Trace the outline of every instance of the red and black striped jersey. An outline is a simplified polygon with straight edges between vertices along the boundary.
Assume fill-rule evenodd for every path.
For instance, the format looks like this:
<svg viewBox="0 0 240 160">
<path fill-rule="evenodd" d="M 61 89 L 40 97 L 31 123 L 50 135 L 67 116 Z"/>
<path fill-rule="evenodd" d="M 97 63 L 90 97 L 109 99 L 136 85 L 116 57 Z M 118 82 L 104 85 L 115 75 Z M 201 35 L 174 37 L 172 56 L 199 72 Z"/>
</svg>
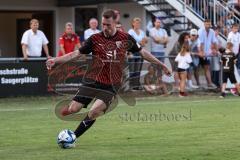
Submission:
<svg viewBox="0 0 240 160">
<path fill-rule="evenodd" d="M 134 53 L 139 52 L 141 49 L 140 45 L 136 42 L 134 38 L 132 37 L 127 33 L 119 31 L 117 31 L 114 36 L 110 37 L 106 37 L 103 32 L 98 33 L 91 36 L 79 50 L 81 54 L 88 54 L 92 53 L 92 58 L 91 65 L 88 66 L 88 70 L 85 76 L 85 78 L 94 80 L 95 81 L 105 84 L 112 85 L 121 84 L 124 67 L 127 54 L 128 51 Z"/>
</svg>

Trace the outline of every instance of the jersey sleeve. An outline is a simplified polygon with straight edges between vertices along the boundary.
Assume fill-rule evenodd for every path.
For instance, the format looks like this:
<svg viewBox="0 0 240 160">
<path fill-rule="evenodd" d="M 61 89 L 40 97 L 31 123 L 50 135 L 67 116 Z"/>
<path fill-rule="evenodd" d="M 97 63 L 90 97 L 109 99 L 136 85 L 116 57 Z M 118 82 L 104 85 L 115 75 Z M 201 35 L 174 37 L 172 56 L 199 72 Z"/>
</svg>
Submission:
<svg viewBox="0 0 240 160">
<path fill-rule="evenodd" d="M 80 37 L 78 36 L 76 36 L 75 43 L 75 45 L 80 44 Z"/>
<path fill-rule="evenodd" d="M 142 48 L 141 47 L 131 35 L 130 34 L 128 39 L 130 44 L 129 46 L 130 46 L 128 50 L 130 52 L 134 53 L 139 52 Z"/>
<path fill-rule="evenodd" d="M 151 30 L 150 28 L 149 35 L 150 37 L 154 37 L 155 34 L 154 29 L 153 27 Z"/>
<path fill-rule="evenodd" d="M 168 38 L 168 35 L 166 30 L 164 28 L 163 32 L 164 30 L 164 37 L 167 38 Z"/>
<path fill-rule="evenodd" d="M 129 35 L 133 36 L 133 32 L 131 28 L 128 32 Z"/>
<path fill-rule="evenodd" d="M 63 45 L 64 47 L 64 41 L 63 37 L 60 37 L 59 40 L 59 45 Z"/>
<path fill-rule="evenodd" d="M 42 33 L 42 41 L 43 45 L 47 45 L 49 42 L 47 38 L 43 32 Z"/>
<path fill-rule="evenodd" d="M 234 61 L 238 59 L 236 55 L 233 53 L 233 57 Z"/>
<path fill-rule="evenodd" d="M 29 45 L 28 44 L 28 32 L 26 31 L 23 35 L 21 40 L 21 44 Z"/>
<path fill-rule="evenodd" d="M 84 40 L 87 40 L 89 37 L 88 30 L 85 30 L 84 33 Z"/>
<path fill-rule="evenodd" d="M 84 44 L 79 50 L 81 54 L 89 54 L 93 51 L 92 47 L 93 49 L 93 45 L 92 38 L 91 37 L 87 39 Z"/>
</svg>

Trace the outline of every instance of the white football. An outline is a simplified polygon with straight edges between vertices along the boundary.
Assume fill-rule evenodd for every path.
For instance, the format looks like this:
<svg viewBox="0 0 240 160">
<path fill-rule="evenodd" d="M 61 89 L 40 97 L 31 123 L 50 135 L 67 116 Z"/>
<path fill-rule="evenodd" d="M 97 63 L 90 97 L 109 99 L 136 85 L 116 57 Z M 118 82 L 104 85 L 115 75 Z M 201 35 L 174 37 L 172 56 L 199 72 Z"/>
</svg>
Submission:
<svg viewBox="0 0 240 160">
<path fill-rule="evenodd" d="M 67 129 L 63 130 L 59 133 L 57 138 L 57 142 L 60 147 L 64 149 L 67 149 L 75 147 L 75 144 L 76 136 L 73 131 L 69 130 L 70 129 Z"/>
</svg>

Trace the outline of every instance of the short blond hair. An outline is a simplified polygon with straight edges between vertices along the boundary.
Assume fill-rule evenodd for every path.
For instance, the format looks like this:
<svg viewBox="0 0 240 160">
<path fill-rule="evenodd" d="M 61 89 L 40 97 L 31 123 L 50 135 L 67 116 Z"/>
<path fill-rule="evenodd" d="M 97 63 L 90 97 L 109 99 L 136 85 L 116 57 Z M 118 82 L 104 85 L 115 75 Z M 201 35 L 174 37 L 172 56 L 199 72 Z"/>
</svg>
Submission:
<svg viewBox="0 0 240 160">
<path fill-rule="evenodd" d="M 138 17 L 136 17 L 132 19 L 132 23 L 131 24 L 132 28 L 134 28 L 133 23 L 136 22 L 140 22 L 141 24 L 141 19 Z"/>
<path fill-rule="evenodd" d="M 38 23 L 40 22 L 36 19 L 32 19 L 31 18 L 30 25 L 34 23 Z"/>
<path fill-rule="evenodd" d="M 65 28 L 69 26 L 69 27 L 73 27 L 73 24 L 70 22 L 68 22 L 65 24 Z"/>
</svg>

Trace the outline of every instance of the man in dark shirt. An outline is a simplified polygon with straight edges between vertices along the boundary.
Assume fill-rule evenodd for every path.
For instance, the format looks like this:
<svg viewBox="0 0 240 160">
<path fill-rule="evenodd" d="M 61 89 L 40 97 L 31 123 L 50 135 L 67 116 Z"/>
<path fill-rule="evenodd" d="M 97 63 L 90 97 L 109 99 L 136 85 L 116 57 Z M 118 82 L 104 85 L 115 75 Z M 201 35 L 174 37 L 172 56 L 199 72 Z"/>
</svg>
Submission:
<svg viewBox="0 0 240 160">
<path fill-rule="evenodd" d="M 78 112 L 84 107 L 85 107 L 94 99 L 96 99 L 91 108 L 88 114 L 75 131 L 76 137 L 80 136 L 89 128 L 90 128 L 95 121 L 96 118 L 104 114 L 115 97 L 116 94 L 121 85 L 123 72 L 123 69 L 127 51 L 134 52 L 132 53 L 139 52 L 143 58 L 150 62 L 154 64 L 162 67 L 164 72 L 169 76 L 172 72 L 162 63 L 157 59 L 149 52 L 142 48 L 136 42 L 128 33 L 123 32 L 116 29 L 116 15 L 113 10 L 105 10 L 102 16 L 102 32 L 92 35 L 86 42 L 79 50 L 63 56 L 51 59 L 46 62 L 47 66 L 49 69 L 57 63 L 62 63 L 78 58 L 83 54 L 87 54 L 92 53 L 92 63 L 85 76 L 84 84 L 80 87 L 76 95 L 73 99 L 69 106 L 62 110 L 62 114 L 63 116 Z"/>
<path fill-rule="evenodd" d="M 226 49 L 226 51 L 222 53 L 221 59 L 223 72 L 222 79 L 223 82 L 221 92 L 222 92 L 220 97 L 223 98 L 224 98 L 226 94 L 225 93 L 226 86 L 228 78 L 231 82 L 231 83 L 235 84 L 236 87 L 238 91 L 238 93 L 240 93 L 240 89 L 235 77 L 234 72 L 234 65 L 236 64 L 237 58 L 233 52 L 232 50 L 233 44 L 231 42 L 227 42 Z"/>
</svg>

